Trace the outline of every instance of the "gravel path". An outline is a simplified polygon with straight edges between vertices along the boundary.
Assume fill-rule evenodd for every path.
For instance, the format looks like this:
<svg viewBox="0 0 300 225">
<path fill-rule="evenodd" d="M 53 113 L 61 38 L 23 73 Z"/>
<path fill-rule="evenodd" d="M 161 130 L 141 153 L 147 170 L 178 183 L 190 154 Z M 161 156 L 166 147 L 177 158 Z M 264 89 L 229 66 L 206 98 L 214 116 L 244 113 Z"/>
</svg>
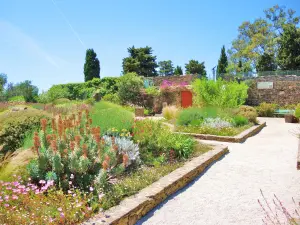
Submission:
<svg viewBox="0 0 300 225">
<path fill-rule="evenodd" d="M 264 118 L 260 121 L 267 121 L 267 126 L 259 134 L 254 137 L 250 138 L 243 144 L 228 144 L 230 153 L 217 162 L 202 175 L 187 187 L 175 194 L 149 213 L 136 224 L 141 225 L 159 225 L 163 224 L 168 225 L 190 225 L 194 224 L 205 225 L 229 224 L 244 225 L 253 225 L 262 224 L 263 213 L 256 199 L 262 199 L 260 192 L 260 188 L 268 200 L 272 200 L 275 193 L 288 209 L 292 209 L 294 205 L 292 201 L 292 197 L 299 202 L 300 198 L 299 192 L 300 188 L 300 171 L 296 171 L 296 159 L 297 155 L 298 141 L 293 133 L 300 125 L 292 124 L 286 124 L 283 119 L 271 118 Z"/>
</svg>

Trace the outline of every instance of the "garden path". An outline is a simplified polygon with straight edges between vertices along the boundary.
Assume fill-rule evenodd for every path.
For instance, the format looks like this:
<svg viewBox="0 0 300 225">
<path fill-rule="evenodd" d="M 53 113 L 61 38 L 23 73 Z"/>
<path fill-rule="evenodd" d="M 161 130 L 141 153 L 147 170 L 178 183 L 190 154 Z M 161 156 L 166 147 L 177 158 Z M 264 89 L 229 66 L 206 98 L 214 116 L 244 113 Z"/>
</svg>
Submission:
<svg viewBox="0 0 300 225">
<path fill-rule="evenodd" d="M 294 209 L 292 197 L 298 202 L 300 201 L 300 171 L 296 171 L 296 161 L 298 146 L 298 141 L 294 133 L 300 126 L 295 124 L 286 124 L 283 119 L 273 118 L 260 118 L 261 121 L 267 121 L 267 126 L 259 134 L 249 139 L 244 143 L 232 143 L 228 144 L 230 153 L 210 167 L 206 172 L 185 188 L 171 196 L 165 201 L 149 213 L 136 224 L 141 225 L 159 225 L 163 224 L 170 225 L 212 225 L 223 224 L 253 225 L 262 224 L 262 219 L 264 214 L 256 199 L 262 200 L 260 189 L 262 190 L 266 198 L 271 202 L 275 193 L 288 209 Z"/>
</svg>

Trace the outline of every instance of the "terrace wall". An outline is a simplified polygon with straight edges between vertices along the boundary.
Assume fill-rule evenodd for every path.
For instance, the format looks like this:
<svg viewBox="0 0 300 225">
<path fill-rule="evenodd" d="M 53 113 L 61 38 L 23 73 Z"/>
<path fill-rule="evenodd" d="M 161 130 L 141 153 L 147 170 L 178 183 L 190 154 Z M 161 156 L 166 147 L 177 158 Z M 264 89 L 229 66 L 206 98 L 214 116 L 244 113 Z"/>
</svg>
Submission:
<svg viewBox="0 0 300 225">
<path fill-rule="evenodd" d="M 160 86 L 164 80 L 167 80 L 172 82 L 173 83 L 178 84 L 186 82 L 187 84 L 191 84 L 191 82 L 197 78 L 197 75 L 185 75 L 181 76 L 164 76 L 152 77 L 151 79 L 153 80 L 154 86 Z"/>
<path fill-rule="evenodd" d="M 247 105 L 258 105 L 263 102 L 271 103 L 275 103 L 280 105 L 295 104 L 300 103 L 300 76 L 290 75 L 286 75 L 284 76 L 264 76 L 251 79 L 251 80 L 246 81 L 251 83 L 250 87 L 248 90 L 248 94 Z M 270 82 L 270 85 L 273 84 L 273 88 L 269 87 L 264 88 L 264 84 L 265 85 L 269 83 L 261 83 L 264 82 Z M 261 85 L 259 89 L 258 85 Z"/>
</svg>

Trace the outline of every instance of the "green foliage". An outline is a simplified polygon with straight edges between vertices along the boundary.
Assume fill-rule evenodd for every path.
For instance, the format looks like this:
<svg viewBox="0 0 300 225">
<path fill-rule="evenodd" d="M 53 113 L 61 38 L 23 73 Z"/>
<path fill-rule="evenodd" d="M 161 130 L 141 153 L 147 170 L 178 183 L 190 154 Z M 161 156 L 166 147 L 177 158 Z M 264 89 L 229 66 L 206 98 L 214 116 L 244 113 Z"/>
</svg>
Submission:
<svg viewBox="0 0 300 225">
<path fill-rule="evenodd" d="M 5 84 L 6 86 L 7 80 L 7 75 L 3 73 L 0 73 L 0 98 L 2 95 L 2 93 L 4 89 Z"/>
<path fill-rule="evenodd" d="M 286 9 L 277 5 L 276 5 L 266 10 L 264 10 L 265 18 L 260 18 L 256 19 L 252 22 L 246 21 L 241 24 L 238 29 L 238 37 L 232 42 L 232 46 L 229 51 L 230 59 L 229 67 L 227 68 L 228 72 L 237 73 L 238 64 L 239 60 L 243 61 L 243 72 L 248 72 L 254 70 L 255 68 L 261 71 L 264 69 L 273 69 L 275 66 L 273 59 L 267 57 L 261 58 L 265 54 L 279 56 L 280 51 L 282 51 L 282 60 L 284 61 L 279 60 L 279 64 L 284 63 L 285 65 L 284 58 L 290 58 L 286 61 L 295 61 L 283 52 L 291 52 L 292 49 L 297 49 L 297 45 L 293 44 L 296 43 L 287 37 L 287 45 L 280 50 L 281 40 L 282 39 L 281 34 L 284 33 L 284 27 L 287 25 L 296 26 L 299 22 L 299 17 L 294 16 L 295 11 L 291 9 Z"/>
<path fill-rule="evenodd" d="M 245 105 L 241 106 L 240 106 L 238 110 L 237 115 L 240 116 L 247 118 L 248 121 L 255 124 L 257 123 L 257 114 L 258 116 L 256 109 L 254 107 L 248 106 L 243 106 Z"/>
<path fill-rule="evenodd" d="M 62 99 L 60 98 L 69 99 L 70 97 L 70 93 L 67 87 L 62 85 L 53 85 L 48 91 L 47 93 L 43 93 L 39 98 L 40 103 L 47 103 L 55 101 L 57 99 Z"/>
<path fill-rule="evenodd" d="M 176 119 L 179 113 L 179 109 L 175 106 L 167 106 L 163 108 L 162 113 L 164 118 L 168 120 L 172 120 Z"/>
<path fill-rule="evenodd" d="M 105 133 L 108 129 L 113 128 L 113 127 L 120 131 L 120 130 L 125 129 L 130 130 L 132 126 L 134 118 L 134 117 L 133 113 L 125 109 L 121 106 L 109 102 L 101 101 L 96 103 L 93 107 L 91 111 L 91 117 L 93 122 L 93 126 L 100 126 L 101 128 L 101 132 Z"/>
<path fill-rule="evenodd" d="M 168 76 L 173 75 L 174 72 L 174 68 L 171 60 L 166 60 L 168 61 L 161 61 L 158 63 L 159 67 L 159 75 L 162 76 Z"/>
<path fill-rule="evenodd" d="M 221 50 L 221 54 L 219 59 L 218 62 L 217 71 L 218 77 L 222 75 L 220 74 L 224 74 L 226 73 L 226 69 L 228 65 L 228 61 L 227 56 L 225 50 L 225 46 L 223 46 Z"/>
<path fill-rule="evenodd" d="M 159 89 L 158 88 L 154 86 L 151 86 L 147 88 L 146 87 L 145 91 L 147 94 L 155 97 L 160 96 L 160 94 L 161 94 Z"/>
<path fill-rule="evenodd" d="M 21 82 L 16 84 L 9 83 L 5 91 L 5 95 L 8 99 L 15 96 L 23 96 L 26 102 L 36 102 L 36 99 L 38 95 L 38 89 L 36 86 L 32 85 L 31 81 L 27 80 L 23 81 L 25 82 Z"/>
<path fill-rule="evenodd" d="M 216 108 L 207 107 L 205 108 L 200 108 L 192 107 L 194 108 L 190 108 L 182 110 L 179 115 L 177 120 L 177 124 L 186 126 L 189 125 L 197 126 L 201 124 L 205 118 L 213 118 L 217 117 L 218 113 Z"/>
<path fill-rule="evenodd" d="M 47 117 L 46 113 L 42 111 L 34 109 L 27 109 L 27 110 L 16 112 L 8 112 L 0 115 L 0 145 L 4 145 L 4 151 L 14 151 L 22 146 L 25 136 L 30 132 L 38 127 L 40 123 L 41 118 Z"/>
<path fill-rule="evenodd" d="M 218 128 L 206 126 L 178 126 L 176 129 L 176 131 L 184 132 L 188 133 L 205 134 L 215 135 L 222 136 L 234 136 L 239 134 L 244 131 L 248 129 L 252 126 L 252 124 L 248 124 L 248 125 L 237 127 L 230 127 Z"/>
<path fill-rule="evenodd" d="M 140 148 L 141 160 L 148 164 L 153 164 L 156 158 L 163 155 L 168 157 L 172 149 L 175 153 L 175 157 L 180 159 L 183 158 L 188 158 L 192 154 L 195 147 L 196 143 L 193 139 L 187 136 L 172 133 L 168 127 L 159 122 L 150 120 L 145 120 L 141 121 L 137 121 L 135 124 L 134 133 L 134 140 L 139 142 Z"/>
<path fill-rule="evenodd" d="M 247 97 L 247 91 L 248 87 L 244 82 L 240 83 L 233 81 L 230 82 L 220 79 L 216 81 L 203 79 L 197 79 L 192 83 L 193 90 L 195 94 L 195 102 L 201 105 L 223 107 L 228 108 L 237 107 L 243 104 Z"/>
<path fill-rule="evenodd" d="M 116 104 L 120 104 L 120 99 L 118 94 L 116 93 L 112 94 L 107 94 L 103 96 L 102 100 L 104 101 L 108 101 Z"/>
<path fill-rule="evenodd" d="M 256 111 L 257 109 L 258 116 L 265 117 L 272 117 L 274 116 L 274 112 L 277 108 L 278 107 L 277 104 L 262 102 L 264 103 L 261 103 L 258 107 L 257 105 Z"/>
<path fill-rule="evenodd" d="M 66 98 L 61 98 L 54 100 L 53 104 L 54 103 L 56 105 L 70 103 L 70 100 Z"/>
<path fill-rule="evenodd" d="M 139 76 L 150 77 L 157 76 L 157 72 L 156 69 L 158 66 L 156 62 L 156 56 L 152 56 L 152 48 L 147 46 L 143 48 L 137 48 L 133 47 L 128 48 L 129 57 L 124 58 L 123 61 L 123 74 L 131 73 L 135 73 L 139 75 Z"/>
<path fill-rule="evenodd" d="M 300 118 L 300 105 L 299 103 L 295 109 L 295 117 Z"/>
<path fill-rule="evenodd" d="M 119 87 L 118 94 L 120 98 L 120 101 L 125 104 L 126 103 L 137 103 L 140 101 L 141 93 L 141 89 L 143 86 L 143 80 L 135 73 L 127 73 L 121 77 L 119 83 Z"/>
<path fill-rule="evenodd" d="M 183 71 L 181 66 L 176 66 L 176 68 L 174 70 L 174 75 L 178 76 L 183 75 Z"/>
<path fill-rule="evenodd" d="M 200 63 L 196 60 L 190 60 L 188 64 L 185 64 L 186 72 L 186 74 L 196 74 L 200 76 L 202 78 L 206 78 L 207 74 L 205 68 L 204 62 Z"/>
<path fill-rule="evenodd" d="M 248 119 L 242 116 L 238 115 L 238 116 L 233 117 L 233 122 L 236 127 L 244 126 L 248 124 L 249 123 Z"/>
<path fill-rule="evenodd" d="M 276 60 L 274 54 L 269 54 L 265 52 L 265 53 L 260 56 L 259 55 L 258 61 L 256 66 L 256 70 L 259 72 L 260 71 L 275 71 L 277 69 L 277 65 Z"/>
<path fill-rule="evenodd" d="M 278 61 L 280 68 L 284 70 L 300 70 L 300 28 L 298 28 L 294 25 L 285 25 L 283 28 L 283 33 L 280 38 L 279 42 Z"/>
<path fill-rule="evenodd" d="M 96 101 L 95 100 L 94 98 L 89 98 L 85 100 L 85 104 L 92 105 L 94 105 Z"/>
<path fill-rule="evenodd" d="M 100 78 L 100 63 L 97 57 L 97 55 L 94 51 L 93 49 L 87 49 L 86 54 L 85 62 L 84 67 L 84 71 L 85 81 L 88 81 L 93 79 L 94 78 Z"/>
<path fill-rule="evenodd" d="M 15 97 L 11 97 L 7 100 L 10 102 L 25 102 L 25 100 L 24 96 L 13 96 Z"/>
<path fill-rule="evenodd" d="M 109 94 L 113 94 L 117 93 L 118 89 L 119 77 L 106 77 L 102 79 L 95 78 L 86 82 L 80 83 L 72 83 L 57 85 L 52 86 L 47 93 L 44 93 L 39 96 L 39 102 L 44 103 L 48 103 L 53 101 L 58 98 L 67 98 L 71 100 L 75 100 L 79 99 L 81 100 L 93 97 L 93 94 L 97 92 L 102 96 Z"/>
<path fill-rule="evenodd" d="M 49 224 L 53 225 L 66 224 L 79 224 L 83 222 L 87 219 L 93 216 L 93 212 L 96 208 L 89 207 L 95 200 L 91 193 L 83 194 L 77 189 L 73 189 L 70 193 L 66 194 L 59 190 L 56 190 L 50 182 L 45 184 L 35 185 L 25 182 L 19 179 L 14 178 L 13 182 L 7 182 L 6 185 L 0 185 L 0 190 L 2 194 L 8 198 L 5 202 L 1 202 L 0 213 L 0 224 Z M 5 188 L 7 187 L 15 187 L 13 188 Z M 26 187 L 26 191 L 22 191 L 25 189 Z"/>
</svg>

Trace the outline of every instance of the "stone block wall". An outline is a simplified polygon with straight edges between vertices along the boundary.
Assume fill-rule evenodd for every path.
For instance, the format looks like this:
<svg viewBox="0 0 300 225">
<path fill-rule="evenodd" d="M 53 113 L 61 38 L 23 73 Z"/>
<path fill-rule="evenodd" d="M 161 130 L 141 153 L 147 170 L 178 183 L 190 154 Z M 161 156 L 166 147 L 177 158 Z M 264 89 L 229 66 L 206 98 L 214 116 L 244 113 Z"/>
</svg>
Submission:
<svg viewBox="0 0 300 225">
<path fill-rule="evenodd" d="M 253 80 L 248 80 L 251 84 L 248 90 L 248 94 L 247 105 L 258 105 L 263 102 L 271 103 L 275 103 L 280 105 L 295 104 L 300 103 L 300 76 L 290 75 L 285 75 L 283 76 L 264 76 L 251 79 Z M 257 82 L 273 82 L 273 88 L 269 89 L 257 89 Z"/>
</svg>

